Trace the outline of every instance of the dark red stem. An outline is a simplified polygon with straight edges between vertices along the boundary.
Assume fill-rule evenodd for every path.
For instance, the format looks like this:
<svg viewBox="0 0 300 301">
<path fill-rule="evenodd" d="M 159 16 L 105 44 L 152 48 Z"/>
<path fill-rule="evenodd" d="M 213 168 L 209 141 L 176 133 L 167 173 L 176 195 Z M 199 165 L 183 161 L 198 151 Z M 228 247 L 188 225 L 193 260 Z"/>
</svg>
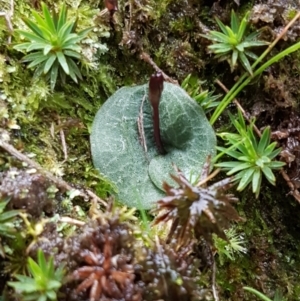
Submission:
<svg viewBox="0 0 300 301">
<path fill-rule="evenodd" d="M 161 73 L 157 72 L 151 76 L 149 84 L 149 99 L 153 109 L 153 123 L 154 137 L 157 148 L 159 153 L 162 154 L 166 154 L 166 152 L 163 146 L 161 139 L 160 133 L 159 114 L 159 106 L 161 95 L 163 88 L 163 77 Z"/>
<path fill-rule="evenodd" d="M 159 110 L 158 105 L 152 106 L 153 108 L 153 121 L 154 137 L 157 148 L 160 154 L 166 154 L 166 152 L 163 146 L 160 134 L 159 114 Z"/>
</svg>

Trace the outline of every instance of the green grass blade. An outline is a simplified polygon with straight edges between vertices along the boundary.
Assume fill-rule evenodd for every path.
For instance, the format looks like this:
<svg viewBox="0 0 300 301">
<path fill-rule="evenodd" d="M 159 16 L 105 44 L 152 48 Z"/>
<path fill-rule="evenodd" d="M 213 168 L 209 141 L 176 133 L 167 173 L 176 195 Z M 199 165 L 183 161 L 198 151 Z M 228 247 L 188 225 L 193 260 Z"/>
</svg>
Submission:
<svg viewBox="0 0 300 301">
<path fill-rule="evenodd" d="M 272 301 L 272 300 L 260 292 L 254 289 L 255 288 L 247 287 L 243 287 L 243 289 L 252 293 L 261 299 L 261 300 L 266 301 Z"/>
</svg>

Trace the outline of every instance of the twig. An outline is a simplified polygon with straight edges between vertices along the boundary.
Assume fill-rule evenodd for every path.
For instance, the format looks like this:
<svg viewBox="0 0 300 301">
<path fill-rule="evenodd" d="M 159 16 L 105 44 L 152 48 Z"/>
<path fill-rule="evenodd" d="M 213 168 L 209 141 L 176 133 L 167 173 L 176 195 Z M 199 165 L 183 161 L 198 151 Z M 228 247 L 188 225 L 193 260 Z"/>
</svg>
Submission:
<svg viewBox="0 0 300 301">
<path fill-rule="evenodd" d="M 296 189 L 290 178 L 284 170 L 281 170 L 281 174 L 287 183 L 290 189 L 291 189 L 290 193 L 300 204 L 300 194 L 297 188 Z"/>
<path fill-rule="evenodd" d="M 282 169 L 281 168 L 280 172 L 282 176 L 291 190 L 291 192 L 290 192 L 296 200 L 300 203 L 300 193 L 296 187 L 295 187 L 287 173 Z M 247 115 L 248 115 L 236 99 L 233 101 L 240 109 L 242 113 L 246 120 L 250 123 L 250 120 Z M 214 81 L 226 92 L 228 92 L 228 90 L 222 82 L 221 83 L 218 79 Z M 253 127 L 258 136 L 261 137 L 262 135 L 258 128 L 253 123 Z M 197 187 L 199 185 L 198 183 Z"/>
<path fill-rule="evenodd" d="M 179 85 L 178 81 L 173 79 L 164 73 L 155 63 L 151 58 L 150 55 L 145 52 L 143 52 L 140 54 L 140 58 L 151 65 L 154 68 L 156 72 L 160 72 L 162 75 L 165 81 L 172 83 L 176 85 Z"/>
<path fill-rule="evenodd" d="M 219 301 L 219 298 L 218 293 L 216 287 L 216 262 L 212 253 L 212 261 L 213 259 L 212 268 L 212 290 L 215 301 Z"/>
<path fill-rule="evenodd" d="M 4 17 L 6 21 L 7 27 L 9 32 L 8 43 L 9 44 L 11 43 L 11 39 L 13 31 L 13 28 L 11 20 L 13 16 L 14 12 L 14 0 L 11 0 L 10 3 L 10 10 L 7 12 L 0 12 L 0 17 Z"/>
<path fill-rule="evenodd" d="M 220 168 L 219 168 L 215 170 L 203 180 L 200 180 L 197 184 L 196 186 L 199 187 L 204 184 L 211 180 L 213 178 L 220 172 Z"/>
<path fill-rule="evenodd" d="M 85 224 L 85 222 L 78 220 L 65 216 L 59 218 L 59 222 L 70 224 L 78 226 L 84 226 Z"/>
<path fill-rule="evenodd" d="M 260 58 L 260 60 L 255 62 L 251 67 L 255 67 L 272 49 L 277 43 L 287 32 L 290 27 L 294 25 L 294 24 L 300 17 L 300 10 L 295 17 L 290 21 L 280 33 L 277 37 L 268 47 Z"/>
<path fill-rule="evenodd" d="M 139 137 L 139 141 L 142 146 L 145 153 L 146 155 L 147 153 L 147 146 L 144 129 L 143 118 L 143 106 L 146 98 L 146 94 L 145 94 L 142 101 L 140 108 L 140 110 L 139 115 L 137 121 Z"/>
<path fill-rule="evenodd" d="M 74 188 L 66 182 L 63 180 L 56 177 L 37 163 L 29 158 L 25 155 L 20 152 L 11 145 L 1 139 L 0 140 L 0 147 L 6 151 L 19 160 L 25 163 L 34 168 L 40 173 L 42 174 L 55 184 L 57 187 L 65 191 L 69 191 L 74 190 Z M 86 192 L 79 190 L 80 194 L 83 198 L 88 199 L 92 198 L 93 203 L 94 202 L 99 202 L 106 207 L 107 203 L 103 200 L 97 196 L 91 191 L 89 190 L 85 190 Z"/>
<path fill-rule="evenodd" d="M 67 161 L 68 157 L 67 145 L 66 143 L 65 136 L 62 126 L 59 131 L 60 132 L 60 136 L 62 145 L 62 149 L 64 154 L 64 161 L 63 159 L 62 164 Z M 60 125 L 60 120 L 58 117 L 58 125 Z"/>
<path fill-rule="evenodd" d="M 243 108 L 236 98 L 233 101 L 238 108 L 239 108 L 242 113 L 244 117 L 249 123 L 250 125 L 251 121 L 249 117 L 248 117 L 249 115 Z M 227 94 L 229 91 L 225 85 L 218 79 L 216 79 L 215 81 Z M 253 127 L 258 136 L 261 137 L 261 135 L 262 135 L 260 131 L 256 126 L 257 125 L 253 124 Z"/>
</svg>

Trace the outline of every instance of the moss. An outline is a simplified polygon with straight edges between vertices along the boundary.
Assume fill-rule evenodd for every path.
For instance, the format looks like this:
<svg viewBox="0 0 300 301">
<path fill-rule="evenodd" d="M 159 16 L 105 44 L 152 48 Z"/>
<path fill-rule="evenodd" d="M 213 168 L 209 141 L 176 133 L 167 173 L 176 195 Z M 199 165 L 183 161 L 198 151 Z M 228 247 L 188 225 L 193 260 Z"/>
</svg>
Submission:
<svg viewBox="0 0 300 301">
<path fill-rule="evenodd" d="M 115 14 L 111 24 L 106 15 L 102 18 L 98 15 L 104 7 L 103 1 L 93 0 L 74 1 L 68 0 L 69 14 L 78 17 L 78 29 L 96 25 L 88 39 L 84 41 L 84 53 L 87 58 L 82 68 L 84 80 L 77 85 L 69 81 L 64 85 L 58 85 L 54 93 L 50 93 L 48 85 L 42 77 L 32 81 L 33 72 L 20 62 L 23 54 L 15 51 L 7 43 L 8 33 L 4 18 L 0 17 L 0 126 L 10 133 L 12 144 L 23 153 L 35 155 L 34 159 L 46 169 L 63 178 L 76 187 L 87 187 L 103 198 L 107 197 L 114 188 L 106 179 L 101 178 L 92 165 L 90 156 L 89 135 L 90 127 L 96 112 L 109 96 L 122 86 L 146 83 L 154 68 L 139 59 L 141 51 L 146 51 L 164 72 L 179 80 L 191 73 L 202 80 L 207 80 L 207 87 L 213 86 L 215 78 L 219 78 L 229 89 L 241 74 L 238 70 L 232 74 L 225 63 L 220 63 L 207 54 L 205 41 L 200 36 L 204 29 L 217 29 L 213 16 L 217 16 L 226 23 L 233 7 L 242 17 L 246 10 L 252 10 L 251 25 L 254 30 L 265 26 L 264 38 L 271 41 L 288 21 L 293 18 L 300 7 L 296 1 L 267 1 L 257 4 L 252 1 L 241 1 L 238 8 L 235 1 L 198 1 L 170 0 L 166 1 L 148 0 L 119 1 L 119 11 Z M 298 300 L 300 293 L 298 277 L 300 257 L 299 204 L 290 196 L 285 183 L 277 173 L 277 183 L 274 188 L 263 182 L 264 188 L 259 199 L 255 199 L 250 190 L 240 194 L 239 213 L 248 220 L 236 226 L 239 232 L 244 234 L 248 252 L 230 260 L 225 258 L 221 266 L 217 254 L 217 284 L 221 300 L 256 300 L 243 290 L 242 285 L 252 286 L 273 298 L 275 289 L 280 288 L 288 300 Z M 296 148 L 291 148 L 296 159 L 286 168 L 294 183 L 298 184 L 299 138 L 298 124 L 293 116 L 299 116 L 299 75 L 300 57 L 298 52 L 265 71 L 262 77 L 256 79 L 238 96 L 241 103 L 251 114 L 256 116 L 258 126 L 271 125 L 273 131 L 290 132 L 289 123 L 293 125 L 293 133 L 287 138 L 278 141 L 284 149 L 291 140 Z M 74 198 L 61 192 L 53 192 L 51 198 L 55 198 L 54 211 L 80 220 L 86 220 L 92 205 L 79 197 Z M 1 274 L 1 280 L 8 281 L 8 274 L 21 273 L 27 258 L 26 249 L 33 238 L 27 237 L 5 246 L 10 253 L 4 263 L 1 258 L 0 272 L 4 264 L 5 275 Z M 53 244 L 39 242 L 36 247 L 41 245 L 49 251 L 56 248 L 54 242 L 62 237 L 67 244 L 67 236 L 78 229 L 73 225 L 64 226 L 57 222 L 46 227 L 40 238 L 52 239 Z M 32 6 L 39 10 L 39 1 L 27 1 L 15 0 L 14 28 L 25 28 L 20 16 L 30 16 Z M 287 33 L 286 37 L 274 49 L 272 55 L 291 45 L 299 36 L 299 21 Z M 0 171 L 8 171 L 11 167 L 24 168 L 21 163 L 1 150 L 0 155 Z M 200 285 L 209 289 L 211 284 L 209 271 L 205 271 L 203 263 Z M 219 131 L 228 128 L 226 116 L 219 119 Z M 64 133 L 68 156 L 66 162 L 60 131 Z M 56 10 L 61 2 L 46 1 Z M 58 263 L 66 260 L 66 253 L 56 258 Z M 13 43 L 20 43 L 19 35 L 13 35 Z M 197 257 L 209 257 L 198 250 Z M 147 246 L 154 235 L 150 230 Z M 46 211 L 40 210 L 37 219 L 44 215 Z M 20 221 L 20 233 L 24 225 Z"/>
</svg>

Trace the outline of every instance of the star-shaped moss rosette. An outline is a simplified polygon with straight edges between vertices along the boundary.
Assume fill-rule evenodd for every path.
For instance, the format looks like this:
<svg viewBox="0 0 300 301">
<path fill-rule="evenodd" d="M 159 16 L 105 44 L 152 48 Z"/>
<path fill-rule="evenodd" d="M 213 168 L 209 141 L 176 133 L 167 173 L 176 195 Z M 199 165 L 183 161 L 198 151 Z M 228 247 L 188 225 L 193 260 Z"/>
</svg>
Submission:
<svg viewBox="0 0 300 301">
<path fill-rule="evenodd" d="M 159 89 L 163 88 L 159 98 L 159 119 L 160 135 L 164 151 L 161 155 L 153 129 L 153 122 L 155 113 L 148 99 L 149 89 L 148 84 L 139 86 L 121 88 L 107 100 L 97 113 L 93 123 L 91 134 L 91 149 L 94 166 L 117 187 L 117 199 L 128 206 L 143 209 L 151 209 L 155 202 L 164 196 L 162 184 L 165 182 L 175 184 L 169 176 L 172 172 L 174 163 L 189 178 L 197 177 L 208 155 L 215 156 L 216 140 L 215 134 L 202 109 L 184 90 L 174 84 L 164 83 L 163 87 L 159 84 Z M 150 91 L 150 98 L 154 92 Z"/>
</svg>

